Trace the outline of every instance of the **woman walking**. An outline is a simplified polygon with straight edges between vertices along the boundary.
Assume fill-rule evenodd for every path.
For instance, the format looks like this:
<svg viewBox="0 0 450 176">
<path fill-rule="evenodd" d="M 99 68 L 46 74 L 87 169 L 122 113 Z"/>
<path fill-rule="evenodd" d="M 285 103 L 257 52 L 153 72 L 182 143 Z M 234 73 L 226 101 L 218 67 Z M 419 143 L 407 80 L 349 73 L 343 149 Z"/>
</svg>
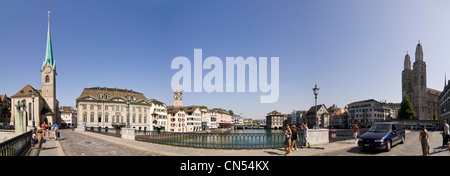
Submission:
<svg viewBox="0 0 450 176">
<path fill-rule="evenodd" d="M 291 144 L 291 140 L 292 132 L 289 126 L 289 124 L 286 124 L 285 140 L 283 147 L 284 147 L 286 151 L 285 156 L 290 156 Z"/>
<path fill-rule="evenodd" d="M 422 125 L 422 130 L 421 130 L 419 135 L 419 139 L 421 143 L 423 156 L 427 156 L 429 155 L 429 151 L 430 147 L 428 141 L 429 138 L 428 131 L 426 130 L 424 125 Z"/>
<path fill-rule="evenodd" d="M 36 131 L 36 135 L 38 140 L 38 150 L 41 150 L 42 142 L 43 142 L 42 139 L 43 141 L 43 136 L 45 133 L 43 129 L 42 128 L 42 124 L 39 124 L 39 125 Z"/>
<path fill-rule="evenodd" d="M 296 126 L 294 125 L 292 125 L 291 129 L 292 133 L 291 144 L 291 148 L 293 152 L 295 148 L 295 151 L 298 151 L 297 141 L 299 140 L 298 135 L 298 131 L 296 130 Z"/>
</svg>

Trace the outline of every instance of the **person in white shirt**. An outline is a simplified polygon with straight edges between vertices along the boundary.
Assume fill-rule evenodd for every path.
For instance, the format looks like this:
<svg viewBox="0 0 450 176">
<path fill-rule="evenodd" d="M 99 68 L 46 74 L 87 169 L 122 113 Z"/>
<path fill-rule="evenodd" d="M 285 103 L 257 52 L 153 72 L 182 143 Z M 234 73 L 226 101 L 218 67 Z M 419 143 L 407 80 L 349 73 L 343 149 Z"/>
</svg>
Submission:
<svg viewBox="0 0 450 176">
<path fill-rule="evenodd" d="M 446 149 L 450 151 L 450 147 L 449 143 L 450 143 L 449 139 L 450 135 L 449 136 L 450 132 L 449 125 L 448 125 L 446 120 L 443 121 L 444 127 L 444 132 L 443 130 L 444 135 L 444 138 L 447 139 L 447 148 L 449 149 Z"/>
</svg>

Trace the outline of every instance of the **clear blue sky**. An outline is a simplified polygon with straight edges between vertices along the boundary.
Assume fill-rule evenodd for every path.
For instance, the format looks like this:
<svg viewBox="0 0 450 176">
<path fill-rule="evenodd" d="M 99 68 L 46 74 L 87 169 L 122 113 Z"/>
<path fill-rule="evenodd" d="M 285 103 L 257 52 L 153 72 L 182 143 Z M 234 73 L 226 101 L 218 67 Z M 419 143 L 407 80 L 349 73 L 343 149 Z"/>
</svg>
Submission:
<svg viewBox="0 0 450 176">
<path fill-rule="evenodd" d="M 392 102 L 401 102 L 401 75 L 405 53 L 409 51 L 412 61 L 418 40 L 422 42 L 427 70 L 427 86 L 442 91 L 444 84 L 444 72 L 450 72 L 450 1 L 390 0 L 367 1 L 355 0 L 318 0 L 314 1 L 292 0 L 271 1 L 259 0 L 229 0 L 225 1 L 195 0 L 184 1 L 166 0 L 115 0 L 101 1 L 79 0 L 64 1 L 50 0 L 5 0 L 0 2 L 0 61 L 2 68 L 0 79 L 0 93 L 12 96 L 28 83 L 37 89 L 41 88 L 41 68 L 45 53 L 47 22 L 47 11 L 51 11 L 51 29 L 54 55 L 57 71 L 57 98 L 63 106 L 75 106 L 75 100 L 86 87 L 102 86 L 131 89 L 143 93 L 148 98 L 156 98 L 172 106 L 171 78 L 176 71 L 170 69 L 171 60 L 178 56 L 185 56 L 193 60 L 193 48 L 203 48 L 203 59 L 209 56 L 218 56 L 225 62 L 226 56 L 280 57 L 280 94 L 278 102 L 271 104 L 259 104 L 260 93 L 184 93 L 184 105 L 203 105 L 233 110 L 255 119 L 264 118 L 267 113 L 275 109 L 285 114 L 295 110 L 307 109 L 315 103 L 312 89 L 316 82 L 320 88 L 318 103 L 323 103 L 328 107 L 334 104 L 343 107 L 352 102 L 370 98 Z"/>
</svg>

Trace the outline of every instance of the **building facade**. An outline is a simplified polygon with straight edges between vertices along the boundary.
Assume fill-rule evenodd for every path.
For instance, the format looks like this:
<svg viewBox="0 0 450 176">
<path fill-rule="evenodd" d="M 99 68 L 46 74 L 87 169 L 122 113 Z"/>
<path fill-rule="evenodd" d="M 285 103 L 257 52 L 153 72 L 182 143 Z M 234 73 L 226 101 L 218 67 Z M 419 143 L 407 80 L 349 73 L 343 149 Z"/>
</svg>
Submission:
<svg viewBox="0 0 450 176">
<path fill-rule="evenodd" d="M 220 127 L 229 126 L 233 123 L 232 121 L 232 117 L 225 109 L 217 108 L 213 108 L 215 109 L 210 109 L 211 117 L 212 121 L 215 120 L 217 126 Z"/>
<path fill-rule="evenodd" d="M 11 116 L 11 98 L 4 94 L 5 95 L 0 95 L 0 126 L 6 126 L 10 124 Z"/>
<path fill-rule="evenodd" d="M 323 104 L 319 105 L 317 105 L 317 110 L 318 126 L 321 128 L 326 128 L 330 125 L 329 124 L 330 115 L 325 105 Z M 315 126 L 316 122 L 316 106 L 312 106 L 307 112 L 305 117 L 304 122 L 307 123 L 309 128 L 311 128 Z"/>
<path fill-rule="evenodd" d="M 102 87 L 94 87 L 90 88 L 85 88 L 79 97 L 76 98 L 76 105 L 78 117 L 77 126 L 80 127 L 84 124 L 88 127 L 105 127 L 118 129 L 124 127 L 129 123 L 130 128 L 134 128 L 137 130 L 144 130 L 148 131 L 153 129 L 152 123 L 153 121 L 151 114 L 152 103 L 141 93 L 132 90 L 112 88 Z"/>
<path fill-rule="evenodd" d="M 415 57 L 415 61 L 411 69 L 411 60 L 408 52 L 405 56 L 404 61 L 404 69 L 402 72 L 402 97 L 409 96 L 414 109 L 416 113 L 416 117 L 413 117 L 414 120 L 439 120 L 440 115 L 439 104 L 439 96 L 441 92 L 427 87 L 426 64 L 424 61 L 423 51 L 422 46 L 419 41 L 416 47 Z"/>
<path fill-rule="evenodd" d="M 356 123 L 358 126 L 362 127 L 366 127 L 370 126 L 374 123 L 379 122 L 383 122 L 388 121 L 388 118 L 390 114 L 391 109 L 387 106 L 381 102 L 377 101 L 373 99 L 371 99 L 367 100 L 359 101 L 348 104 L 348 123 L 350 126 Z"/>
<path fill-rule="evenodd" d="M 287 120 L 287 116 L 275 110 L 273 111 L 268 113 L 266 117 L 266 129 L 283 129 L 284 126 Z"/>
<path fill-rule="evenodd" d="M 160 101 L 154 99 L 150 99 L 152 100 L 149 100 L 150 106 L 150 115 L 152 118 L 152 124 L 150 128 L 150 130 L 155 131 L 165 131 L 167 128 L 167 118 L 168 120 L 167 113 L 167 105 L 164 103 Z"/>
<path fill-rule="evenodd" d="M 439 97 L 440 105 L 440 117 L 442 121 L 445 120 L 447 120 L 448 124 L 450 121 L 450 82 L 449 80 L 447 85 L 447 82 L 444 87 L 444 89 L 442 93 Z"/>
<path fill-rule="evenodd" d="M 71 127 L 76 124 L 77 110 L 70 106 L 62 106 L 58 109 L 60 110 L 61 118 L 61 124 L 60 124 L 62 128 L 67 127 Z"/>
</svg>

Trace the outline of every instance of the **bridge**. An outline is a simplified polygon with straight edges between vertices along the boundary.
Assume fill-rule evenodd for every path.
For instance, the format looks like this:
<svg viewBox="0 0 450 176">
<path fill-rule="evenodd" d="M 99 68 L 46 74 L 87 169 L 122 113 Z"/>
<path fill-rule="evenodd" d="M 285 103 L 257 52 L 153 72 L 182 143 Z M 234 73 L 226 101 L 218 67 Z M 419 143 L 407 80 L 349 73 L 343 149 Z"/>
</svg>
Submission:
<svg viewBox="0 0 450 176">
<path fill-rule="evenodd" d="M 234 127 L 234 129 L 265 129 L 266 126 L 265 125 L 251 124 L 235 124 Z"/>
</svg>

